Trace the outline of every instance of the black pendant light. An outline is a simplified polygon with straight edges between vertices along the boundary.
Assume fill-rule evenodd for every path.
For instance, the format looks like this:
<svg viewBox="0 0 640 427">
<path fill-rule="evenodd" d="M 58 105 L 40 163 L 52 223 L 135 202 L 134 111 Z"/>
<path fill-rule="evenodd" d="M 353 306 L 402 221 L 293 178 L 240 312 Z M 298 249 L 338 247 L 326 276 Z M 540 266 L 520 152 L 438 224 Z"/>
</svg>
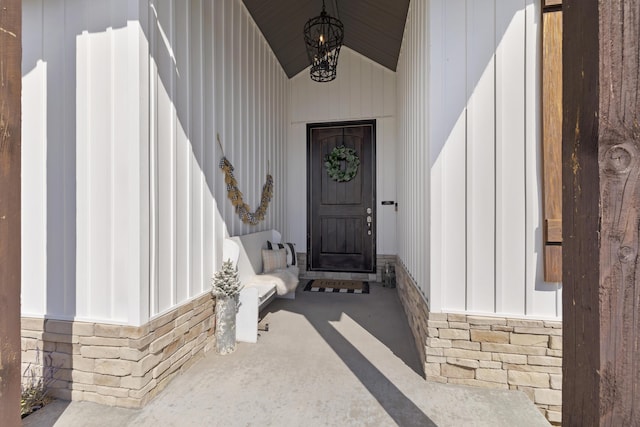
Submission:
<svg viewBox="0 0 640 427">
<path fill-rule="evenodd" d="M 339 52 L 343 42 L 344 31 L 342 22 L 338 19 L 330 16 L 326 13 L 324 1 L 321 13 L 319 16 L 309 19 L 304 26 L 304 35 L 307 52 L 311 66 L 310 73 L 311 79 L 318 82 L 328 82 L 335 79 Z"/>
</svg>

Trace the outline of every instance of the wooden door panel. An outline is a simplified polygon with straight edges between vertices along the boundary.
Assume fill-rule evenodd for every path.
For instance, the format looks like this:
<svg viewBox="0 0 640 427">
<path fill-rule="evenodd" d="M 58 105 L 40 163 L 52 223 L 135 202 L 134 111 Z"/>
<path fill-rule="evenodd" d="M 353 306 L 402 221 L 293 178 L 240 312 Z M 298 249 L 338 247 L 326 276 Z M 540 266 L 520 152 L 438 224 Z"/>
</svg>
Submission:
<svg viewBox="0 0 640 427">
<path fill-rule="evenodd" d="M 362 196 L 362 174 L 358 173 L 350 182 L 337 182 L 330 178 L 327 173 L 321 173 L 321 205 L 360 205 L 363 203 Z M 337 146 L 344 145 L 345 147 L 354 149 L 359 153 L 363 153 L 363 141 L 362 137 L 352 137 L 348 139 L 340 135 L 339 137 L 330 137 L 325 139 L 321 139 L 322 151 L 322 160 Z M 322 133 L 318 133 L 318 137 L 323 138 Z"/>
<path fill-rule="evenodd" d="M 374 132 L 375 122 L 367 122 L 308 125 L 308 168 L 309 172 L 308 185 L 308 270 L 375 272 L 375 149 Z M 360 164 L 357 175 L 349 182 L 336 182 L 328 175 L 324 166 L 325 159 L 334 148 L 342 145 L 355 150 L 360 160 Z M 371 235 L 368 227 L 367 216 L 371 217 Z M 372 213 L 366 213 L 369 207 Z"/>
<path fill-rule="evenodd" d="M 363 235 L 366 234 L 365 229 L 366 225 L 361 217 L 325 217 L 321 219 L 321 242 L 320 247 L 321 255 L 330 254 L 341 254 L 348 255 L 361 254 L 364 247 Z"/>
</svg>

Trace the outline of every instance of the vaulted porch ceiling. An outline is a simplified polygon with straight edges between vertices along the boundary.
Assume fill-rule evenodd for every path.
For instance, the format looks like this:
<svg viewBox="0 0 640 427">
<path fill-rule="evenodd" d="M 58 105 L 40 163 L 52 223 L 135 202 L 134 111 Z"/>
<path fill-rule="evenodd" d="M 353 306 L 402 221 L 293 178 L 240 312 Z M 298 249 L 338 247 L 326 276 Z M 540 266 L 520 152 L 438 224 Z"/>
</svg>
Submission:
<svg viewBox="0 0 640 427">
<path fill-rule="evenodd" d="M 344 25 L 344 45 L 391 70 L 396 70 L 409 3 L 409 0 L 325 0 L 327 13 L 340 19 Z M 288 77 L 293 77 L 309 65 L 303 38 L 303 27 L 307 20 L 320 14 L 322 7 L 322 0 L 243 0 L 244 3 L 274 52 Z"/>
</svg>

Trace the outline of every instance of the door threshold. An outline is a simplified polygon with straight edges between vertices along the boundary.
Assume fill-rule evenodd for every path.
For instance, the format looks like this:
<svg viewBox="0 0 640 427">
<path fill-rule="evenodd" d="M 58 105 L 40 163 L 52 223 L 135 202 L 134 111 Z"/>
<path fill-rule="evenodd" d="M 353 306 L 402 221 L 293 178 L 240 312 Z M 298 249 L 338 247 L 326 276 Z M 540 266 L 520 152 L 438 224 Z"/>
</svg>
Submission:
<svg viewBox="0 0 640 427">
<path fill-rule="evenodd" d="M 373 282 L 379 281 L 377 275 L 374 273 L 348 272 L 322 271 L 301 271 L 300 276 L 301 279 L 332 279 L 353 280 L 357 280 Z"/>
</svg>

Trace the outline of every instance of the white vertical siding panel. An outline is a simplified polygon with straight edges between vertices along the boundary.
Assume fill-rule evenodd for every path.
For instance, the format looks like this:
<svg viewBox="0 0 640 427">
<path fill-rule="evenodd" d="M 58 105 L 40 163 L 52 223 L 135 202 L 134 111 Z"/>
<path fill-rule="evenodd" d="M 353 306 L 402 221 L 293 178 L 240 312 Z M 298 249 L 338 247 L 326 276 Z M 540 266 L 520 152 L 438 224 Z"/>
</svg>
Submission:
<svg viewBox="0 0 640 427">
<path fill-rule="evenodd" d="M 304 121 L 306 116 L 311 120 L 317 120 L 326 119 L 332 121 L 336 121 L 340 117 L 352 117 L 350 109 L 352 76 L 351 71 L 352 67 L 351 62 L 356 59 L 351 53 L 351 51 L 342 47 L 339 57 L 337 72 L 337 78 L 332 84 L 331 89 L 335 89 L 332 85 L 338 85 L 338 92 L 332 94 L 337 100 L 336 108 L 332 109 L 330 105 L 325 106 L 330 113 L 328 116 L 320 115 L 316 112 L 309 111 L 304 115 L 295 121 Z M 295 81 L 302 86 L 303 82 L 310 81 L 309 72 L 308 68 L 301 73 L 301 76 L 296 77 Z M 308 105 L 303 102 L 299 105 L 301 111 L 310 110 Z M 302 97 L 306 93 L 303 89 L 297 91 Z M 314 98 L 302 98 L 308 104 Z M 306 86 L 313 84 L 308 82 Z M 336 112 L 331 114 L 332 110 Z"/>
<path fill-rule="evenodd" d="M 217 38 L 221 47 L 220 56 L 215 58 L 215 62 L 220 63 L 220 84 L 221 90 L 218 98 L 226 100 L 225 109 L 217 109 L 218 103 L 216 99 L 216 110 L 222 111 L 219 117 L 219 127 L 218 131 L 221 139 L 222 150 L 225 157 L 233 159 L 234 150 L 232 142 L 233 140 L 233 107 L 234 97 L 232 75 L 231 71 L 233 62 L 232 56 L 234 48 L 232 34 L 233 10 L 233 2 L 216 2 L 216 5 L 220 5 L 220 13 L 221 19 L 219 23 L 221 30 Z M 236 227 L 231 205 L 224 200 L 220 202 L 222 209 L 222 217 L 226 219 L 225 224 L 226 228 L 231 231 Z M 226 196 L 226 187 L 220 180 L 220 194 Z"/>
<path fill-rule="evenodd" d="M 69 310 L 65 303 L 73 290 L 67 287 L 73 283 L 69 268 L 69 241 L 74 242 L 75 232 L 68 228 L 66 215 L 75 215 L 71 209 L 75 210 L 74 189 L 67 177 L 69 173 L 73 174 L 75 167 L 75 156 L 72 150 L 75 144 L 75 135 L 69 135 L 66 129 L 72 129 L 76 118 L 71 116 L 71 107 L 75 105 L 75 99 L 68 106 L 69 96 L 64 89 L 70 89 L 74 93 L 72 84 L 76 68 L 70 69 L 66 64 L 75 64 L 75 58 L 69 63 L 65 60 L 69 58 L 66 28 L 58 24 L 65 21 L 64 1 L 44 2 L 44 27 L 46 32 L 43 45 L 44 59 L 47 63 L 47 145 L 46 149 L 47 163 L 47 272 L 47 288 L 55 287 L 57 292 L 46 291 L 46 312 L 60 313 L 67 316 L 75 314 L 73 309 Z M 57 122 L 59 126 L 49 125 Z"/>
<path fill-rule="evenodd" d="M 230 86 L 232 91 L 231 113 L 232 131 L 225 144 L 233 147 L 231 161 L 240 171 L 245 168 L 245 163 L 248 159 L 242 154 L 245 153 L 244 146 L 242 124 L 243 120 L 241 107 L 242 103 L 242 43 L 241 33 L 242 29 L 241 19 L 242 19 L 240 2 L 233 1 L 231 6 L 232 10 L 232 18 L 230 31 L 231 37 L 230 39 L 232 48 L 231 61 L 229 70 L 232 84 Z M 245 196 L 245 201 L 248 201 L 249 171 L 246 171 L 239 174 L 239 184 Z M 249 232 L 247 225 L 241 222 L 238 217 L 234 215 L 234 222 L 235 228 L 240 232 L 236 234 L 245 234 Z"/>
<path fill-rule="evenodd" d="M 301 100 L 303 95 L 300 91 L 296 91 L 292 90 L 289 94 L 289 103 L 290 107 L 289 118 L 292 123 L 299 122 L 300 120 L 300 110 L 299 105 L 301 104 Z M 296 78 L 292 79 L 292 86 L 294 80 Z M 336 108 L 339 108 L 339 105 L 336 105 Z M 306 71 L 302 71 L 303 74 Z"/>
<path fill-rule="evenodd" d="M 223 128 L 222 114 L 224 109 L 217 108 L 216 99 L 221 98 L 223 94 L 223 87 L 222 82 L 224 74 L 221 62 L 224 52 L 224 47 L 222 37 L 223 32 L 222 19 L 224 15 L 219 2 L 204 2 L 211 11 L 209 18 L 204 25 L 210 33 L 209 43 L 210 49 L 206 51 L 211 55 L 207 60 L 211 74 L 207 76 L 206 80 L 211 86 L 211 96 L 205 99 L 210 110 L 207 116 L 207 157 L 210 166 L 206 171 L 208 189 L 210 193 L 207 197 L 207 203 L 211 205 L 213 211 L 208 210 L 204 216 L 211 219 L 211 232 L 206 234 L 209 241 L 205 241 L 205 248 L 211 248 L 209 255 L 206 260 L 206 267 L 210 273 L 204 276 L 208 280 L 213 276 L 213 272 L 222 261 L 222 254 L 223 240 L 220 236 L 228 236 L 228 231 L 222 215 L 226 195 L 222 183 L 223 179 L 217 178 L 221 172 L 218 166 L 222 153 L 218 147 L 217 138 L 218 133 L 222 134 Z"/>
<path fill-rule="evenodd" d="M 156 21 L 157 13 L 157 7 L 150 3 L 146 28 L 149 41 L 149 57 L 155 59 L 149 61 L 149 158 L 150 191 L 149 200 L 150 208 L 149 223 L 150 233 L 149 239 L 150 253 L 149 313 L 151 315 L 158 312 L 159 308 L 160 262 L 160 237 L 158 232 L 160 223 L 159 186 L 159 177 L 158 173 L 159 163 L 159 146 L 158 142 L 159 128 L 159 119 L 158 100 L 161 93 L 159 89 L 159 69 L 157 53 L 159 38 Z"/>
<path fill-rule="evenodd" d="M 223 239 L 215 239 L 216 235 L 223 235 L 220 230 L 216 227 L 217 207 L 214 197 L 215 187 L 215 176 L 218 171 L 216 157 L 216 134 L 217 124 L 214 106 L 214 101 L 216 97 L 216 90 L 215 83 L 217 76 L 214 61 L 216 47 L 214 39 L 215 33 L 215 9 L 213 2 L 203 1 L 202 17 L 200 23 L 202 27 L 203 37 L 200 49 L 202 53 L 203 69 L 200 78 L 203 86 L 201 105 L 203 106 L 202 123 L 203 134 L 202 139 L 203 158 L 202 162 L 204 166 L 202 172 L 204 176 L 202 202 L 202 220 L 203 226 L 202 243 L 202 291 L 208 290 L 209 280 L 213 275 L 214 266 L 219 265 L 217 258 L 216 242 Z"/>
<path fill-rule="evenodd" d="M 245 83 L 247 74 L 245 56 L 246 58 L 246 49 L 245 24 L 246 18 L 242 13 L 242 5 L 239 3 L 234 3 L 234 8 L 237 18 L 237 24 L 234 28 L 234 37 L 236 49 L 235 59 L 237 65 L 235 73 L 237 78 L 234 78 L 235 96 L 237 100 L 234 104 L 234 125 L 236 132 L 234 140 L 232 142 L 239 153 L 234 158 L 234 162 L 240 170 L 244 170 L 243 174 L 244 178 L 241 185 L 246 194 L 245 200 L 250 206 L 254 205 L 249 195 L 254 193 L 254 184 L 255 170 L 259 165 L 260 160 L 258 156 L 254 156 L 253 159 L 244 154 L 249 152 L 250 144 L 246 137 L 246 129 L 245 125 L 246 117 L 246 87 Z M 250 233 L 249 225 L 241 224 L 242 233 Z"/>
<path fill-rule="evenodd" d="M 524 1 L 496 0 L 496 38 L 498 42 L 496 53 L 496 132 L 497 159 L 496 173 L 496 311 L 502 313 L 524 313 L 525 287 L 526 267 L 526 253 L 525 240 L 527 208 L 525 197 L 525 141 L 526 131 L 525 126 L 526 104 L 521 97 L 514 97 L 513 94 L 524 94 L 526 77 L 525 58 L 525 22 Z"/>
<path fill-rule="evenodd" d="M 444 127 L 442 136 L 446 139 L 440 154 L 443 163 L 442 168 L 443 199 L 439 208 L 442 210 L 443 245 L 442 249 L 443 263 L 443 308 L 451 310 L 466 310 L 466 168 L 466 67 L 467 69 L 465 38 L 467 32 L 465 14 L 466 1 L 462 0 L 445 1 L 443 21 L 446 33 L 444 40 L 445 68 L 443 75 L 444 81 L 432 83 L 443 85 L 444 120 L 440 122 Z"/>
<path fill-rule="evenodd" d="M 204 172 L 207 167 L 204 150 L 204 116 L 205 112 L 204 99 L 205 90 L 204 81 L 204 49 L 205 35 L 203 27 L 203 21 L 205 14 L 202 0 L 193 0 L 190 12 L 189 23 L 192 34 L 191 38 L 192 42 L 189 50 L 190 64 L 190 91 L 193 95 L 191 101 L 191 145 L 193 154 L 190 160 L 191 183 L 192 187 L 190 243 L 190 254 L 189 258 L 190 278 L 188 285 L 188 296 L 197 295 L 203 291 L 205 280 L 203 275 L 205 262 L 203 257 L 204 219 L 205 214 L 203 210 L 204 206 L 205 188 Z"/>
<path fill-rule="evenodd" d="M 256 195 L 256 181 L 262 166 L 261 148 L 255 146 L 248 134 L 248 124 L 251 119 L 248 115 L 249 86 L 248 67 L 248 16 L 245 14 L 241 14 L 238 29 L 238 33 L 240 49 L 240 59 L 238 74 L 240 77 L 239 82 L 239 100 L 237 122 L 241 134 L 237 141 L 240 145 L 243 154 L 241 159 L 234 160 L 245 170 L 247 178 L 243 185 L 244 190 L 247 194 L 246 202 L 248 203 L 252 210 L 255 209 L 255 198 L 248 198 L 250 195 Z M 253 158 L 245 154 L 252 151 L 254 154 Z M 238 7 L 241 12 L 242 7 L 239 3 Z M 248 232 L 248 227 L 244 229 Z"/>
<path fill-rule="evenodd" d="M 266 141 L 273 141 L 273 135 L 273 95 L 272 66 L 266 46 L 262 46 L 262 50 L 264 82 L 265 88 L 263 104 L 264 112 L 263 139 L 261 143 L 266 145 Z M 264 164 L 266 158 L 275 158 L 276 148 L 275 144 L 268 144 L 262 156 L 258 155 L 254 152 L 254 165 L 252 169 L 265 167 Z M 271 212 L 271 216 L 267 218 L 264 225 L 268 227 L 272 223 L 275 212 Z M 277 165 L 274 165 L 272 173 L 275 180 L 279 178 Z M 255 205 L 254 201 L 248 200 L 249 204 L 253 207 Z M 273 207 L 277 205 L 277 199 L 273 201 Z M 259 180 L 261 181 L 265 178 L 260 176 Z"/>
<path fill-rule="evenodd" d="M 312 86 L 313 88 L 313 98 L 316 103 L 318 117 L 325 117 L 329 120 L 335 120 L 339 117 L 335 115 L 335 110 L 333 107 L 333 101 L 330 96 L 335 92 L 337 86 L 339 86 L 337 79 L 330 82 L 313 82 Z M 347 92 L 355 90 L 359 88 L 348 88 Z"/>
<path fill-rule="evenodd" d="M 76 153 L 77 165 L 76 174 L 85 178 L 76 183 L 76 193 L 79 200 L 77 206 L 76 228 L 78 235 L 91 236 L 91 228 L 93 224 L 93 218 L 91 214 L 91 190 L 92 178 L 91 171 L 91 145 L 86 143 L 78 143 Z M 85 33 L 77 39 L 76 90 L 79 94 L 87 94 L 91 92 L 91 78 L 88 72 L 91 46 L 89 34 Z M 81 283 L 89 283 L 92 276 L 93 266 L 91 262 L 92 246 L 89 238 L 78 238 L 77 243 L 77 280 Z M 78 96 L 76 103 L 77 110 L 76 119 L 76 138 L 80 141 L 91 141 L 90 108 L 88 96 Z M 76 310 L 70 313 L 63 314 L 72 315 L 89 316 L 92 292 L 90 286 L 79 286 L 76 293 Z M 52 105 L 47 105 L 47 120 L 52 121 L 59 112 L 51 110 Z M 63 2 L 53 3 L 45 2 L 56 8 L 62 8 Z M 64 46 L 64 40 L 50 40 L 52 44 L 59 44 Z M 49 278 L 47 285 L 50 289 L 54 285 Z M 48 311 L 57 312 L 48 304 Z M 47 33 L 47 25 L 45 20 L 44 26 Z M 56 69 L 55 63 L 49 63 Z M 52 224 L 47 224 L 50 230 Z M 58 98 L 60 95 L 51 94 Z M 52 16 L 45 12 L 45 16 Z M 49 178 L 47 185 L 51 185 Z M 54 260 L 48 258 L 49 263 Z M 47 38 L 52 37 L 48 33 Z"/>
<path fill-rule="evenodd" d="M 394 206 L 383 206 L 381 203 L 386 200 L 396 200 L 395 171 L 396 173 L 396 151 L 393 145 L 389 144 L 380 144 L 377 148 L 377 163 L 376 167 L 377 175 L 377 182 L 376 186 L 377 190 L 377 249 L 380 254 L 393 254 L 397 253 L 396 244 L 396 229 L 387 225 L 396 223 L 395 217 L 396 215 Z M 377 140 L 382 141 L 391 141 L 395 139 L 396 133 L 395 120 L 392 118 L 384 118 L 377 121 Z"/>
<path fill-rule="evenodd" d="M 359 79 L 360 89 L 360 94 L 362 110 L 361 114 L 366 117 L 372 117 L 374 116 L 373 112 L 372 93 L 374 90 L 372 83 L 372 72 L 373 64 L 369 62 L 369 63 L 362 63 L 361 75 Z"/>
<path fill-rule="evenodd" d="M 404 89 L 404 85 L 406 78 L 406 74 L 404 71 L 407 66 L 405 56 L 401 51 L 399 58 L 397 69 L 397 101 L 398 105 L 396 158 L 396 181 L 396 197 L 395 201 L 400 205 L 405 199 L 404 177 L 400 173 L 405 158 L 406 144 L 405 139 L 406 129 L 405 125 L 406 121 L 405 111 L 406 93 Z M 402 220 L 404 215 L 399 212 L 396 215 L 397 242 L 398 246 L 397 255 L 404 258 L 406 250 L 406 228 Z M 406 263 L 406 256 L 403 261 Z M 412 10 L 410 5 L 409 12 Z M 403 210 L 405 206 L 401 206 Z M 409 16 L 407 21 L 409 23 Z M 407 30 L 405 27 L 405 34 Z"/>
<path fill-rule="evenodd" d="M 226 59 L 227 48 L 225 43 L 226 37 L 225 33 L 226 27 L 225 22 L 228 22 L 225 2 L 213 2 L 213 44 L 215 48 L 213 52 L 214 81 L 215 89 L 212 105 L 216 126 L 213 130 L 216 140 L 213 141 L 214 157 L 216 160 L 222 157 L 223 153 L 218 146 L 217 140 L 218 134 L 221 139 L 221 142 L 226 141 L 226 112 L 228 108 L 217 108 L 218 103 L 216 99 L 225 99 L 226 93 Z M 226 224 L 222 224 L 222 219 L 227 217 L 228 204 L 226 197 L 226 188 L 222 179 L 216 180 L 215 193 L 217 210 L 220 214 L 221 224 L 227 234 L 230 227 Z M 215 176 L 221 172 L 218 168 L 212 175 Z"/>
<path fill-rule="evenodd" d="M 429 73 L 428 90 L 428 131 L 429 167 L 431 183 L 430 188 L 430 270 L 429 281 L 425 284 L 428 288 L 432 310 L 438 311 L 442 308 L 445 271 L 443 269 L 444 257 L 441 250 L 444 244 L 444 230 L 442 226 L 445 216 L 443 210 L 444 193 L 443 189 L 444 163 L 442 153 L 446 139 L 444 126 L 439 126 L 445 119 L 443 106 L 445 97 L 444 87 L 442 83 L 445 73 L 444 24 L 443 20 L 445 3 L 441 1 L 431 1 L 428 8 L 427 19 L 429 34 L 429 55 L 427 59 Z"/>
<path fill-rule="evenodd" d="M 467 2 L 467 83 L 467 137 L 466 141 L 467 151 L 467 309 L 480 312 L 493 312 L 495 308 L 495 156 L 495 64 L 494 58 L 495 46 L 495 0 L 474 0 Z"/>
<path fill-rule="evenodd" d="M 372 67 L 371 82 L 371 86 L 369 89 L 371 92 L 371 101 L 372 109 L 371 116 L 375 117 L 384 116 L 384 90 L 379 90 L 379 88 L 383 88 L 384 82 L 384 71 L 377 67 Z M 394 98 L 394 105 L 396 101 Z"/>
<path fill-rule="evenodd" d="M 306 227 L 307 225 L 307 187 L 306 183 L 307 169 L 307 163 L 306 124 L 302 123 L 292 123 L 289 129 L 288 135 L 287 160 L 287 169 L 288 183 L 287 181 L 286 213 L 288 228 L 287 234 L 289 241 L 295 244 L 297 251 L 307 253 Z M 295 89 L 290 92 L 297 93 Z"/>
<path fill-rule="evenodd" d="M 138 204 L 141 196 L 139 192 L 140 166 L 139 145 L 130 143 L 138 134 L 138 129 L 135 123 L 138 118 L 139 104 L 135 102 L 129 102 L 139 90 L 139 76 L 136 66 L 136 58 L 129 57 L 129 46 L 131 41 L 136 41 L 137 31 L 134 25 L 127 23 L 126 27 L 110 30 L 111 46 L 110 56 L 112 79 L 110 114 L 112 120 L 110 124 L 112 137 L 111 146 L 111 154 L 112 164 L 110 174 L 112 192 L 111 198 L 112 245 L 111 252 L 112 264 L 110 265 L 112 281 L 110 285 L 112 306 L 107 318 L 118 319 L 123 322 L 139 320 L 131 313 L 129 305 L 135 305 L 140 310 L 137 296 L 140 292 L 140 284 L 134 280 L 140 276 L 139 220 L 136 214 L 141 213 Z M 111 22 L 127 22 L 129 12 L 124 2 L 111 2 Z M 125 109 L 122 100 L 127 100 Z M 120 156 L 124 157 L 119 161 L 115 160 Z M 134 51 L 138 51 L 136 43 Z"/>
<path fill-rule="evenodd" d="M 22 102 L 22 177 L 21 186 L 22 238 L 21 251 L 23 262 L 21 268 L 21 294 L 22 314 L 36 316 L 46 312 L 47 261 L 47 86 L 47 64 L 44 60 L 44 13 L 43 0 L 27 0 L 22 2 L 23 12 L 23 24 L 22 79 L 23 83 Z"/>
<path fill-rule="evenodd" d="M 260 134 L 256 125 L 256 104 L 251 100 L 256 99 L 259 83 L 257 80 L 257 69 L 255 60 L 258 55 L 260 47 L 257 28 L 251 25 L 251 20 L 247 15 L 247 71 L 248 75 L 247 80 L 248 89 L 247 96 L 247 117 L 246 121 L 247 127 L 247 140 L 251 141 L 257 158 L 263 159 L 265 155 L 265 148 L 259 135 Z M 257 172 L 253 180 L 254 188 L 254 194 L 260 194 L 261 190 L 260 185 L 260 181 L 264 179 L 266 165 L 256 165 Z M 254 211 L 257 206 L 256 201 L 251 201 Z"/>
<path fill-rule="evenodd" d="M 176 277 L 172 306 L 188 297 L 188 285 L 190 280 L 189 269 L 191 228 L 190 219 L 191 205 L 191 186 L 190 161 L 192 153 L 190 125 L 191 121 L 190 99 L 194 96 L 190 91 L 190 66 L 189 47 L 191 43 L 188 21 L 190 2 L 174 2 L 174 17 L 173 21 L 175 46 L 176 70 L 176 89 L 174 93 L 175 115 L 174 120 L 176 131 L 176 144 L 175 148 L 176 162 L 176 173 L 175 177 L 176 197 L 175 205 L 176 215 L 176 260 Z"/>
<path fill-rule="evenodd" d="M 421 173 L 421 180 L 422 186 L 420 190 L 421 194 L 429 194 L 430 187 L 429 152 L 429 138 L 428 134 L 429 120 L 428 114 L 429 108 L 429 103 L 425 101 L 429 99 L 429 74 L 428 73 L 421 73 L 421 86 L 419 94 L 421 101 L 421 114 L 420 119 L 422 136 L 421 139 L 421 164 L 418 166 Z M 431 255 L 430 234 L 431 213 L 430 206 L 431 197 L 423 197 L 421 213 L 423 218 L 420 221 L 422 225 L 421 248 L 421 253 L 423 258 L 419 260 L 422 268 L 421 279 L 421 290 L 426 297 L 430 299 L 429 285 L 430 263 L 424 261 L 430 259 Z M 430 42 L 427 21 L 428 23 L 428 5 L 425 1 L 422 5 L 421 16 L 422 25 L 420 26 L 421 32 L 420 37 L 422 46 L 429 46 Z M 421 54 L 420 69 L 425 70 L 429 70 L 428 50 L 422 49 Z"/>
<path fill-rule="evenodd" d="M 367 66 L 360 61 L 351 61 L 349 70 L 350 74 L 350 101 L 349 99 L 350 111 L 349 113 L 351 117 L 364 116 L 361 92 L 361 68 Z"/>
<path fill-rule="evenodd" d="M 78 199 L 76 193 L 76 173 L 77 169 L 76 150 L 79 142 L 75 131 L 77 98 L 78 94 L 75 88 L 75 82 L 79 60 L 76 56 L 75 48 L 76 36 L 82 32 L 86 23 L 87 8 L 77 2 L 64 2 L 65 25 L 61 33 L 63 38 L 53 42 L 61 42 L 64 47 L 61 52 L 51 52 L 55 55 L 61 55 L 60 69 L 62 75 L 50 75 L 49 85 L 57 87 L 49 98 L 56 97 L 62 102 L 53 108 L 63 108 L 60 113 L 63 118 L 59 123 L 62 147 L 51 149 L 58 152 L 62 159 L 55 167 L 61 169 L 62 194 L 49 193 L 50 208 L 57 203 L 50 199 L 60 197 L 63 209 L 56 211 L 63 216 L 47 223 L 49 228 L 61 227 L 62 239 L 58 242 L 49 240 L 50 256 L 55 252 L 59 252 L 62 259 L 58 266 L 59 259 L 50 261 L 48 267 L 49 272 L 60 271 L 62 281 L 55 284 L 64 291 L 49 287 L 47 294 L 47 311 L 55 313 L 59 310 L 69 316 L 77 314 L 76 299 L 76 248 L 77 241 L 76 216 Z M 51 20 L 49 25 L 61 27 L 59 21 Z M 54 164 L 50 156 L 49 168 Z M 53 153 L 49 149 L 48 156 Z"/>
<path fill-rule="evenodd" d="M 86 110 L 88 126 L 87 139 L 79 144 L 86 146 L 86 157 L 81 160 L 87 162 L 87 173 L 90 177 L 89 182 L 87 199 L 82 198 L 78 199 L 78 210 L 88 212 L 87 229 L 79 233 L 80 240 L 87 240 L 90 257 L 88 276 L 81 279 L 89 283 L 95 280 L 102 286 L 91 286 L 88 296 L 88 303 L 81 312 L 77 313 L 80 317 L 109 318 L 113 302 L 112 296 L 113 278 L 113 237 L 115 231 L 113 227 L 113 184 L 112 179 L 113 155 L 112 148 L 113 144 L 112 111 L 113 99 L 111 91 L 113 85 L 110 53 L 111 47 L 110 29 L 104 32 L 86 33 L 81 36 L 87 39 L 87 62 L 77 67 L 78 73 L 86 73 L 88 86 L 86 95 L 80 108 Z M 102 20 L 109 15 L 109 2 L 103 2 L 92 10 L 96 13 L 87 15 L 89 28 L 99 28 Z M 78 17 L 67 16 L 67 22 L 74 22 Z M 81 13 L 82 8 L 79 4 L 74 13 Z"/>
<path fill-rule="evenodd" d="M 283 189 L 285 197 L 281 198 L 281 222 L 278 227 L 283 231 L 285 239 L 290 242 L 291 240 L 288 228 L 287 213 L 287 200 L 289 192 L 288 153 L 288 147 L 289 127 L 290 123 L 289 118 L 289 113 L 290 109 L 287 101 L 289 98 L 290 90 L 289 79 L 285 76 L 280 76 L 281 96 L 280 120 L 288 125 L 281 127 L 281 141 L 282 157 L 286 160 L 282 163 L 283 175 Z M 302 251 L 302 248 L 298 248 L 297 251 Z M 304 163 L 304 158 L 300 161 Z"/>
<path fill-rule="evenodd" d="M 420 141 L 420 127 L 421 125 L 419 104 L 422 102 L 418 94 L 420 90 L 420 79 L 421 73 L 415 73 L 412 77 L 410 86 L 408 89 L 412 90 L 411 99 L 412 123 L 409 123 L 411 134 L 411 140 L 415 141 L 411 146 L 411 155 L 409 161 L 411 178 L 408 186 L 411 196 L 411 201 L 408 207 L 410 214 L 410 221 L 414 234 L 412 241 L 412 257 L 411 262 L 415 267 L 415 275 L 420 288 L 422 284 L 421 270 L 419 260 L 422 254 L 421 248 L 420 223 L 417 218 L 422 215 L 420 208 L 421 202 L 423 198 L 418 196 L 420 193 L 419 152 L 422 141 Z M 413 42 L 411 63 L 412 69 L 416 70 L 420 69 L 420 63 L 419 59 L 421 51 L 419 37 L 420 25 L 413 25 L 411 29 Z M 421 16 L 420 12 L 422 3 L 416 3 L 416 15 Z M 420 22 L 421 18 L 415 22 Z"/>
<path fill-rule="evenodd" d="M 151 166 L 150 157 L 150 110 L 149 106 L 150 92 L 149 68 L 150 64 L 150 53 L 148 36 L 143 31 L 149 28 L 149 11 L 148 2 L 128 2 L 129 16 L 127 23 L 129 39 L 127 46 L 129 65 L 128 94 L 138 101 L 128 102 L 129 108 L 133 110 L 129 118 L 131 123 L 132 133 L 140 144 L 129 144 L 129 149 L 137 154 L 131 156 L 130 164 L 138 179 L 133 191 L 129 193 L 131 218 L 135 223 L 129 236 L 129 246 L 132 256 L 129 260 L 132 275 L 119 286 L 127 288 L 123 293 L 130 297 L 123 305 L 129 308 L 129 324 L 140 325 L 149 320 L 150 308 L 151 266 L 151 231 L 152 211 L 150 201 Z"/>
<path fill-rule="evenodd" d="M 410 231 L 413 226 L 412 217 L 412 208 L 411 204 L 413 195 L 411 186 L 413 182 L 405 172 L 401 184 L 403 188 L 403 197 L 398 201 L 401 208 L 400 223 L 404 223 L 406 244 L 403 255 L 406 263 L 411 269 L 415 278 L 417 271 L 415 263 L 415 240 L 411 237 L 413 233 Z M 398 169 L 403 168 L 404 171 L 410 173 L 407 168 L 413 158 L 412 151 L 414 144 L 410 144 L 409 141 L 413 142 L 413 129 L 410 125 L 415 124 L 413 114 L 413 93 L 412 93 L 414 74 L 408 74 L 403 82 L 404 110 L 405 115 L 403 127 L 404 131 L 405 142 L 402 165 L 398 165 Z M 416 24 L 416 10 L 414 6 L 411 12 L 410 26 L 404 30 L 409 36 L 409 44 L 407 47 L 407 56 L 406 65 L 408 69 L 414 70 L 415 68 L 413 61 L 415 51 L 413 34 Z"/>
<path fill-rule="evenodd" d="M 405 176 L 402 184 L 405 191 L 404 199 L 400 202 L 405 218 L 406 230 L 405 234 L 408 239 L 408 244 L 405 251 L 406 255 L 407 263 L 413 267 L 414 279 L 418 272 L 415 260 L 416 255 L 415 248 L 415 240 L 412 236 L 413 234 L 412 230 L 414 225 L 413 220 L 413 202 L 415 201 L 412 189 L 413 179 L 411 179 L 413 170 L 407 169 L 414 157 L 413 152 L 415 145 L 413 125 L 415 125 L 415 117 L 412 113 L 414 112 L 414 100 L 413 95 L 415 74 L 407 76 L 404 85 L 404 90 L 406 98 L 405 111 L 407 115 L 404 126 L 407 140 L 414 142 L 414 144 L 407 144 L 405 149 L 403 165 L 409 176 Z M 414 11 L 412 25 L 408 31 L 410 37 L 411 43 L 407 49 L 409 57 L 407 61 L 407 65 L 411 70 L 415 69 L 415 65 L 413 62 L 415 52 L 414 41 L 414 29 L 417 24 L 415 20 L 416 15 Z"/>
<path fill-rule="evenodd" d="M 384 88 L 383 86 L 384 94 L 384 109 L 383 116 L 396 116 L 396 77 L 395 73 L 388 72 L 384 69 Z"/>
<path fill-rule="evenodd" d="M 157 109 L 155 126 L 156 130 L 157 159 L 156 176 L 157 183 L 155 189 L 157 200 L 156 206 L 158 219 L 156 232 L 158 244 L 157 262 L 158 270 L 156 299 L 153 303 L 157 313 L 168 309 L 173 305 L 177 277 L 175 258 L 177 249 L 176 244 L 176 152 L 175 107 L 173 101 L 175 97 L 175 63 L 172 19 L 173 15 L 173 0 L 155 1 L 158 16 L 155 23 L 156 41 L 154 48 L 154 60 L 157 66 L 158 76 L 155 89 L 156 93 L 156 105 L 151 106 Z"/>
</svg>

